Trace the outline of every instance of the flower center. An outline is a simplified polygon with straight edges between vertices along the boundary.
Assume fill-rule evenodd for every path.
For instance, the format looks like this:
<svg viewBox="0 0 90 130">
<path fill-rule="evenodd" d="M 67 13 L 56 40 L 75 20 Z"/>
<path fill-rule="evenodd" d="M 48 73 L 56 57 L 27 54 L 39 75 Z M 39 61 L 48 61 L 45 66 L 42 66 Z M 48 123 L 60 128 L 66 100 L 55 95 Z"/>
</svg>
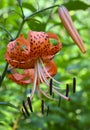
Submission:
<svg viewBox="0 0 90 130">
<path fill-rule="evenodd" d="M 34 79 L 33 84 L 32 91 L 30 95 L 30 99 L 31 101 L 34 95 L 36 89 L 37 91 L 38 89 L 39 96 L 42 101 L 42 99 L 41 95 L 43 95 L 48 98 L 52 100 L 58 100 L 52 97 L 52 93 L 54 93 L 67 100 L 71 100 L 70 99 L 69 97 L 64 95 L 57 90 L 62 88 L 60 88 L 53 84 L 59 84 L 57 85 L 64 84 L 66 83 L 62 83 L 57 81 L 52 77 L 51 76 L 45 67 L 45 66 L 42 60 L 40 59 L 36 61 L 34 72 Z M 44 83 L 47 87 L 47 90 L 45 91 L 42 90 L 40 86 L 40 83 Z M 50 78 L 50 82 L 49 80 Z"/>
</svg>

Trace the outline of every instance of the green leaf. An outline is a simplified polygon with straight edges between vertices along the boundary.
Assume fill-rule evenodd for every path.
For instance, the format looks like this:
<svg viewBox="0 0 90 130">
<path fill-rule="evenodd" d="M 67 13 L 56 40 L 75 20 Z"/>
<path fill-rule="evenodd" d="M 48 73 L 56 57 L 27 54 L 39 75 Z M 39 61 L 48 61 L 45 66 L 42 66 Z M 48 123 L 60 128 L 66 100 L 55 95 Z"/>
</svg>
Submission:
<svg viewBox="0 0 90 130">
<path fill-rule="evenodd" d="M 30 29 L 34 31 L 34 30 L 41 31 L 45 31 L 45 28 L 46 24 L 35 19 L 30 19 L 27 23 L 29 24 L 27 25 L 31 28 Z"/>
<path fill-rule="evenodd" d="M 22 6 L 27 9 L 31 10 L 33 12 L 37 11 L 36 10 L 32 4 L 25 2 L 23 2 Z"/>
<path fill-rule="evenodd" d="M 81 1 L 75 0 L 77 1 L 71 1 L 64 4 L 62 4 L 66 7 L 67 7 L 68 10 L 79 10 L 80 9 L 85 10 L 90 7 L 90 5 L 85 3 Z"/>
<path fill-rule="evenodd" d="M 14 105 L 8 102 L 0 102 L 0 105 L 3 105 L 8 106 L 14 108 L 18 110 L 18 109 L 19 108 Z"/>
</svg>

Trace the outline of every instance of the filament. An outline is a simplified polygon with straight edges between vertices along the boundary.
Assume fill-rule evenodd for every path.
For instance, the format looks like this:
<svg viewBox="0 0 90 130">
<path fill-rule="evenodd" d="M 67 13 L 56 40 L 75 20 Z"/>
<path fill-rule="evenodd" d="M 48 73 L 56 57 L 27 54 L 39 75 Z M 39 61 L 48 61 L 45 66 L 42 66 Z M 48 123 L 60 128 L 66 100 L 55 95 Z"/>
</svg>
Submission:
<svg viewBox="0 0 90 130">
<path fill-rule="evenodd" d="M 55 82 L 58 84 L 64 84 L 66 83 L 56 81 L 53 77 L 51 77 L 49 73 L 47 71 L 41 59 L 40 60 L 40 61 L 42 65 L 45 72 L 49 77 L 50 78 Z"/>
<path fill-rule="evenodd" d="M 39 64 L 39 69 L 41 72 L 41 74 L 46 84 L 49 86 L 49 83 L 47 79 L 42 70 L 40 65 L 42 64 Z M 57 93 L 58 95 L 67 100 L 70 100 L 70 98 L 65 96 L 59 92 L 54 88 L 52 88 L 53 92 Z M 48 72 L 47 71 L 47 73 L 48 73 Z"/>
<path fill-rule="evenodd" d="M 35 68 L 34 75 L 34 82 L 32 91 L 30 97 L 31 100 L 34 94 L 36 89 L 37 77 L 37 64 L 35 64 Z"/>
</svg>

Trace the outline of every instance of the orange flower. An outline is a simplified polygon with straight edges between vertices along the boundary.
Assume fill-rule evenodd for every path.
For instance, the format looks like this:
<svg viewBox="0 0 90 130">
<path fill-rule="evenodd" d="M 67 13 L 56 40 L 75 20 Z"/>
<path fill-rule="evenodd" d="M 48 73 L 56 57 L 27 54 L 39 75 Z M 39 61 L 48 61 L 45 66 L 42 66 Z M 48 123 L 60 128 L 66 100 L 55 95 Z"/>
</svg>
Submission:
<svg viewBox="0 0 90 130">
<path fill-rule="evenodd" d="M 14 67 L 16 68 L 27 69 L 35 67 L 35 64 L 37 60 L 41 59 L 44 61 L 42 62 L 47 62 L 51 60 L 54 56 L 62 47 L 58 37 L 56 37 L 58 36 L 52 33 L 38 32 L 33 31 L 29 31 L 27 40 L 22 36 L 24 35 L 20 35 L 20 37 L 15 40 L 10 42 L 7 47 L 7 51 L 5 55 L 5 58 L 9 64 L 10 64 Z M 54 46 L 55 45 L 50 44 L 50 43 L 49 39 L 52 38 L 56 40 L 57 40 L 58 44 Z"/>
<path fill-rule="evenodd" d="M 54 56 L 62 47 L 60 42 L 58 36 L 52 33 L 39 32 L 33 31 L 29 31 L 27 40 L 21 35 L 20 37 L 13 41 L 8 44 L 6 53 L 5 58 L 10 65 L 11 65 L 10 70 L 11 68 L 11 73 L 7 75 L 10 79 L 19 84 L 33 84 L 32 89 L 31 96 L 30 94 L 30 98 L 31 100 L 35 92 L 37 89 L 40 96 L 42 94 L 48 98 L 52 99 L 52 97 L 50 97 L 48 92 L 50 91 L 51 91 L 53 92 L 67 100 L 69 100 L 69 97 L 65 96 L 59 92 L 58 92 L 57 88 L 58 89 L 55 84 L 59 84 L 60 85 L 61 83 L 55 80 L 53 77 L 57 72 L 57 67 L 55 63 L 52 60 Z M 48 85 L 48 90 L 44 91 L 40 88 L 40 83 L 45 83 L 47 87 Z M 58 42 L 57 43 L 55 46 L 50 43 L 50 39 L 54 39 Z M 18 72 L 16 68 L 24 69 L 22 74 Z M 53 82 L 51 84 L 48 79 L 52 79 Z M 50 92 L 50 96 L 51 94 L 51 92 Z"/>
<path fill-rule="evenodd" d="M 29 30 L 27 39 L 25 39 L 23 35 L 20 35 L 20 37 L 10 42 L 9 43 L 7 46 L 7 50 L 5 56 L 5 58 L 10 65 L 10 72 L 8 75 L 9 79 L 10 79 L 18 84 L 24 85 L 31 84 L 32 84 L 32 90 L 29 98 L 28 98 L 26 103 L 25 104 L 23 100 L 23 106 L 24 110 L 29 116 L 29 114 L 26 107 L 27 103 L 27 101 L 29 105 L 32 112 L 31 104 L 31 100 L 33 97 L 36 90 L 37 90 L 41 100 L 42 98 L 41 96 L 43 95 L 48 98 L 56 100 L 55 98 L 51 97 L 52 93 L 54 93 L 67 100 L 70 100 L 69 96 L 68 98 L 68 94 L 69 88 L 67 83 L 66 88 L 66 95 L 64 95 L 60 92 L 59 91 L 60 84 L 63 84 L 54 79 L 53 76 L 56 75 L 57 71 L 57 67 L 53 60 L 52 59 L 54 58 L 55 54 L 61 50 L 62 46 L 58 36 L 53 33 L 38 32 L 34 31 L 30 31 Z M 81 50 L 83 52 L 85 52 L 86 51 L 83 45 L 82 39 L 81 38 L 75 28 L 68 12 L 64 7 L 60 7 L 59 10 L 59 14 L 63 23 L 63 24 L 73 39 Z M 42 83 L 46 84 L 47 88 L 46 91 L 43 91 L 40 86 L 41 82 Z M 51 44 L 49 40 L 53 39 L 57 41 L 57 44 L 55 45 Z M 73 86 L 73 92 L 75 92 L 76 82 L 75 78 L 74 77 Z M 22 74 L 17 71 L 17 68 L 23 71 Z M 42 107 L 43 105 L 43 100 L 42 102 Z M 42 108 L 42 113 L 43 111 L 43 106 Z M 50 80 L 50 81 L 48 80 L 49 78 Z M 57 86 L 58 84 L 59 86 L 59 87 Z"/>
</svg>

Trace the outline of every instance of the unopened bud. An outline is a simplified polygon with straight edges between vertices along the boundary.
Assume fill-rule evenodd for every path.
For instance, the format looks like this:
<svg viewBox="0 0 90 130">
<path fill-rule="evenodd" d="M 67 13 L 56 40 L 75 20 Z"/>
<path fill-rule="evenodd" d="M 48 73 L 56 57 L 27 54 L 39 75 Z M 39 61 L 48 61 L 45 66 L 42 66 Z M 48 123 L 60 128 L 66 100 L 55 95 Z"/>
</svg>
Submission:
<svg viewBox="0 0 90 130">
<path fill-rule="evenodd" d="M 65 28 L 73 40 L 83 53 L 87 52 L 86 51 L 85 46 L 84 48 L 84 44 L 81 37 L 80 36 L 74 25 L 70 15 L 67 9 L 63 6 L 61 6 L 61 8 L 60 6 L 58 10 L 59 12 L 59 16 Z"/>
</svg>

